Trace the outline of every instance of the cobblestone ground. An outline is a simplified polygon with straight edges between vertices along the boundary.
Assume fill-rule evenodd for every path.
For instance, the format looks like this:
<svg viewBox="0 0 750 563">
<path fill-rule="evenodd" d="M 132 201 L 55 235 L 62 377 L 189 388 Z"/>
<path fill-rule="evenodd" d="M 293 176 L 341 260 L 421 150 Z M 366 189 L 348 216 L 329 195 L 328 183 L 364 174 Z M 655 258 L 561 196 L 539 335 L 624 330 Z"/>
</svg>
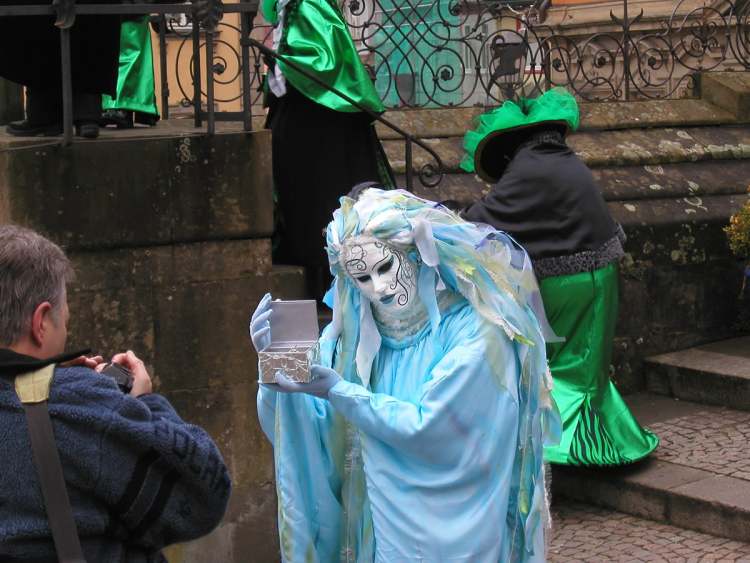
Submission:
<svg viewBox="0 0 750 563">
<path fill-rule="evenodd" d="M 750 452 L 746 446 L 750 441 L 750 412 L 731 411 L 725 410 L 721 413 L 713 412 L 702 412 L 649 425 L 650 429 L 660 437 L 660 444 L 653 455 L 658 459 L 750 481 Z"/>
<path fill-rule="evenodd" d="M 610 510 L 562 500 L 558 505 L 553 506 L 553 534 L 547 560 L 552 563 L 647 562 L 680 563 L 719 562 L 725 563 L 734 562 L 750 563 L 750 544 L 730 540 L 654 522 Z"/>
</svg>

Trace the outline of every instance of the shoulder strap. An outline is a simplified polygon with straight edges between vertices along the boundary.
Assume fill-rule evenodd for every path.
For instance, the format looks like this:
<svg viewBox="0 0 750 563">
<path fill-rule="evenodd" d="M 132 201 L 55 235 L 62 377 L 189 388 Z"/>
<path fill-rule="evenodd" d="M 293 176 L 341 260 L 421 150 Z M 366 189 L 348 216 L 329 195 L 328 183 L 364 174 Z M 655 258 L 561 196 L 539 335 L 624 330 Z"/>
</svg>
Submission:
<svg viewBox="0 0 750 563">
<path fill-rule="evenodd" d="M 58 451 L 55 442 L 47 404 L 55 366 L 50 365 L 36 371 L 19 375 L 15 379 L 16 392 L 24 408 L 29 431 L 33 457 L 45 504 L 47 515 L 59 561 L 63 563 L 85 563 L 64 479 Z"/>
</svg>

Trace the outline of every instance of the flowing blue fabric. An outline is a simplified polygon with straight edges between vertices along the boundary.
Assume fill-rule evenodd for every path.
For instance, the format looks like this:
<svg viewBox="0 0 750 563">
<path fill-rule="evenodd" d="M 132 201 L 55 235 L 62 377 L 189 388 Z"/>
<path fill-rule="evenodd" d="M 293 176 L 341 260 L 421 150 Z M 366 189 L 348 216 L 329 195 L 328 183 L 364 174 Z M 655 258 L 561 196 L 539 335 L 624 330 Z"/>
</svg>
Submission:
<svg viewBox="0 0 750 563">
<path fill-rule="evenodd" d="M 490 563 L 545 560 L 544 535 L 548 519 L 543 472 L 543 444 L 556 440 L 559 419 L 550 397 L 541 324 L 532 306 L 537 287 L 522 249 L 501 233 L 462 221 L 452 213 L 403 191 L 386 192 L 370 189 L 356 203 L 345 197 L 328 230 L 328 250 L 335 283 L 328 297 L 334 308 L 334 320 L 320 336 L 321 364 L 336 369 L 343 379 L 332 388 L 328 401 L 302 394 L 282 395 L 261 387 L 257 400 L 261 426 L 274 445 L 282 559 L 287 562 Z M 426 312 L 416 325 L 395 335 L 372 322 L 370 308 L 361 305 L 359 293 L 338 262 L 342 243 L 361 234 L 372 235 L 408 253 L 419 265 L 419 290 Z M 359 358 L 372 356 L 371 367 L 362 378 Z M 381 332 L 376 340 L 365 336 L 374 327 Z"/>
</svg>

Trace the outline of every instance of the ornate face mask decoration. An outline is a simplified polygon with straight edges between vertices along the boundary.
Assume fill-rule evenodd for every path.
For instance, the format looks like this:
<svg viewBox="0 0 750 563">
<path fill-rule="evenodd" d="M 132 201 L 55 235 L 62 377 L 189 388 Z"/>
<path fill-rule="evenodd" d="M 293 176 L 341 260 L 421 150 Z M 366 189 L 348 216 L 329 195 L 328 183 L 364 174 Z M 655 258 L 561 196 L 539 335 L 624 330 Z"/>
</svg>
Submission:
<svg viewBox="0 0 750 563">
<path fill-rule="evenodd" d="M 413 303 L 417 302 L 416 263 L 408 258 L 403 252 L 373 237 L 358 237 L 344 244 L 343 261 L 344 268 L 360 291 L 371 302 L 375 312 L 393 316 L 405 310 Z"/>
</svg>

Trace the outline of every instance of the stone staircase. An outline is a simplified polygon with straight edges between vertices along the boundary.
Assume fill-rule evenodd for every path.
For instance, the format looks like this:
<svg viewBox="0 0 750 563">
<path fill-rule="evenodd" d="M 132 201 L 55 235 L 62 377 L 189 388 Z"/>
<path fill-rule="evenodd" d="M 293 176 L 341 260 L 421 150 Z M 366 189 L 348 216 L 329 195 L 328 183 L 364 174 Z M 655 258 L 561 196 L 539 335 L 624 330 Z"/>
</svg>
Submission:
<svg viewBox="0 0 750 563">
<path fill-rule="evenodd" d="M 581 129 L 569 137 L 569 143 L 591 168 L 614 217 L 622 224 L 628 237 L 625 259 L 621 266 L 621 305 L 614 357 L 614 377 L 619 389 L 629 392 L 644 389 L 643 358 L 731 336 L 741 278 L 741 267 L 729 254 L 722 227 L 746 199 L 750 172 L 750 73 L 710 73 L 701 78 L 702 98 L 621 103 L 581 103 Z M 414 191 L 427 199 L 441 200 L 452 199 L 468 205 L 487 192 L 490 186 L 458 167 L 463 154 L 462 137 L 481 108 L 460 108 L 411 111 L 389 111 L 385 116 L 407 131 L 414 132 L 440 155 L 447 173 L 438 188 L 426 188 L 416 179 Z M 377 129 L 392 164 L 403 185 L 404 165 L 404 143 L 380 125 Z M 415 146 L 414 155 L 416 168 L 430 162 L 426 152 Z"/>
</svg>

